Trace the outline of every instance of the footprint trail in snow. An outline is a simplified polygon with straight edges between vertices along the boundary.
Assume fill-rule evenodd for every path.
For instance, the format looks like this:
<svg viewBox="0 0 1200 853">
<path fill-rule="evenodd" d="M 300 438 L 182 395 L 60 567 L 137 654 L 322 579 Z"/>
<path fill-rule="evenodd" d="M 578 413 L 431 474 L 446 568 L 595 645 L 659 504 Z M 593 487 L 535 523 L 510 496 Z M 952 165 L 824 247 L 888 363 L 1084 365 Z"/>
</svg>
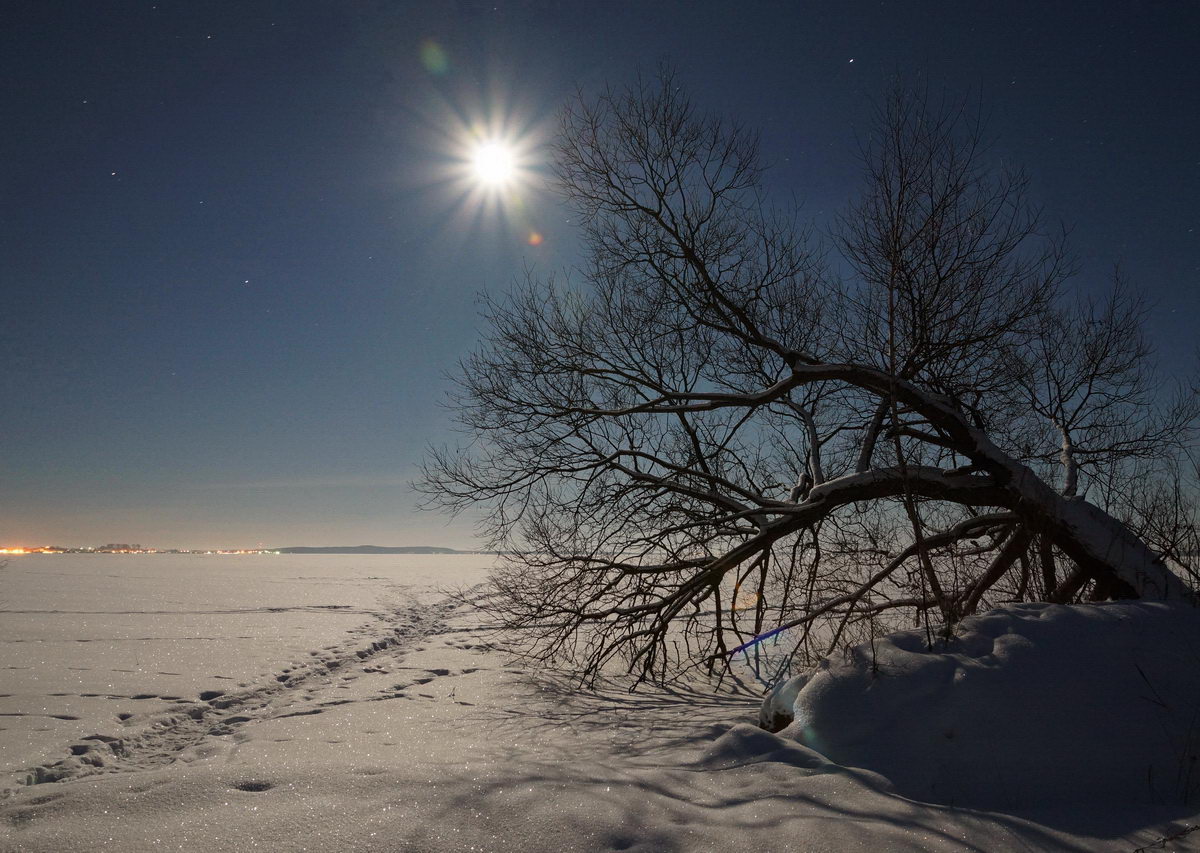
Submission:
<svg viewBox="0 0 1200 853">
<path fill-rule="evenodd" d="M 414 691 L 437 678 L 474 671 L 404 666 L 404 657 L 426 639 L 451 630 L 446 620 L 461 605 L 449 598 L 429 604 L 411 600 L 386 619 L 374 621 L 351 631 L 351 639 L 309 652 L 308 660 L 301 660 L 256 683 L 229 690 L 207 689 L 193 699 L 174 696 L 140 694 L 122 698 L 172 701 L 167 708 L 143 714 L 124 712 L 117 715 L 117 730 L 83 736 L 66 746 L 64 755 L 15 775 L 17 784 L 34 785 L 95 775 L 127 772 L 235 753 L 244 736 L 242 728 L 264 721 L 318 715 L 330 708 L 358 702 L 410 699 L 422 695 Z M 78 719 L 69 715 L 48 715 L 58 719 Z"/>
</svg>

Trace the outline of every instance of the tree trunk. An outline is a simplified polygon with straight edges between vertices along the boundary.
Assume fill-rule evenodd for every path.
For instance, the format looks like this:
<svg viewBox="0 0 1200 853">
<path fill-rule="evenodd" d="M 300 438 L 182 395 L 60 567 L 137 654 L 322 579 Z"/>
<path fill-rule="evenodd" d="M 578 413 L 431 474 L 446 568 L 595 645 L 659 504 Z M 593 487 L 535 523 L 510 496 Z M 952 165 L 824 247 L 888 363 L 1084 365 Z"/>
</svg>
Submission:
<svg viewBox="0 0 1200 853">
<path fill-rule="evenodd" d="M 894 394 L 899 402 L 920 413 L 942 434 L 935 441 L 970 460 L 973 468 L 988 475 L 987 479 L 1005 495 L 999 505 L 1027 519 L 1034 528 L 1049 533 L 1054 543 L 1090 577 L 1098 579 L 1114 578 L 1123 582 L 1137 597 L 1168 601 L 1196 601 L 1196 597 L 1166 563 L 1120 521 L 1082 498 L 1062 495 L 1038 477 L 1031 469 L 1002 450 L 981 430 L 972 425 L 950 400 L 871 368 L 854 365 L 797 365 L 792 370 L 798 385 L 811 381 L 810 377 L 839 378 L 870 391 L 882 398 Z"/>
<path fill-rule="evenodd" d="M 1103 578 L 1111 574 L 1129 586 L 1138 597 L 1169 601 L 1195 601 L 1194 596 L 1180 578 L 1170 570 L 1163 560 L 1117 519 L 1083 499 L 1061 495 L 1038 477 L 1028 467 L 1004 453 L 980 431 L 971 428 L 976 452 L 967 454 L 998 480 L 998 484 L 1011 498 L 1008 508 L 1031 519 L 1037 527 L 1048 532 L 1054 543 L 1093 578 Z"/>
</svg>

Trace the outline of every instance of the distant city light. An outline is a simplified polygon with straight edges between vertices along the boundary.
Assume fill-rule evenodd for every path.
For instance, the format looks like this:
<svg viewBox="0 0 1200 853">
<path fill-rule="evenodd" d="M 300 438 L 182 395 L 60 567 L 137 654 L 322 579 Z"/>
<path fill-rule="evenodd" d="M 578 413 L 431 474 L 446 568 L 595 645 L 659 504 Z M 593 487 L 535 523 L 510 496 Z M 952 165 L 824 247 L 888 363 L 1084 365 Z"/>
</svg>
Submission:
<svg viewBox="0 0 1200 853">
<path fill-rule="evenodd" d="M 101 546 L 42 546 L 26 548 L 17 546 L 0 548 L 0 555 L 65 554 L 186 554 L 219 555 L 279 555 L 279 551 L 265 548 L 251 549 L 160 549 L 136 545 L 110 544 Z"/>
</svg>

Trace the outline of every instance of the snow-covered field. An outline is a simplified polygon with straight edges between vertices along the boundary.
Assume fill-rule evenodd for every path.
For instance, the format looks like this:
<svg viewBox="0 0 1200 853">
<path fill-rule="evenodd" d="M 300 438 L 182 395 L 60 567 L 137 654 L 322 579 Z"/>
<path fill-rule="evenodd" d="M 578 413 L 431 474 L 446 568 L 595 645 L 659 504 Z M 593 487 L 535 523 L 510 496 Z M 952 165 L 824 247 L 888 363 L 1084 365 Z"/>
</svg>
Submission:
<svg viewBox="0 0 1200 853">
<path fill-rule="evenodd" d="M 121 713 L 145 717 L 207 691 L 232 691 L 269 680 L 335 647 L 419 628 L 422 606 L 445 597 L 438 589 L 481 583 L 492 558 L 485 556 L 280 556 L 114 555 L 13 556 L 0 577 L 0 766 L 9 779 L 86 734 L 119 734 Z"/>
<path fill-rule="evenodd" d="M 1089 609 L 1024 607 L 969 622 L 949 649 L 929 654 L 913 635 L 897 635 L 825 666 L 776 705 L 796 720 L 777 735 L 755 727 L 760 699 L 748 690 L 717 693 L 708 686 L 629 693 L 618 683 L 590 693 L 508 661 L 470 611 L 457 608 L 439 588 L 473 588 L 484 579 L 487 557 L 136 557 L 15 558 L 0 579 L 1 759 L 10 781 L 62 779 L 15 787 L 0 804 L 0 849 L 17 851 L 116 850 L 466 850 L 557 851 L 1136 850 L 1196 824 L 1200 722 L 1200 620 L 1195 612 L 1135 604 Z M 1200 831 L 1148 849 L 1200 849 Z"/>
</svg>

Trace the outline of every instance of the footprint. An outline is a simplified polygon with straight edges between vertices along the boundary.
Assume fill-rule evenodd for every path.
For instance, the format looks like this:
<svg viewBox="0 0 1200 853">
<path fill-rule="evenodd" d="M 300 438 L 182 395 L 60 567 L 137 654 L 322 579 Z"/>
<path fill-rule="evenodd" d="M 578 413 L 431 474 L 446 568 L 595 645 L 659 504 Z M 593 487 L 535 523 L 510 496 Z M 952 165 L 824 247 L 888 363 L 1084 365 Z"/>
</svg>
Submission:
<svg viewBox="0 0 1200 853">
<path fill-rule="evenodd" d="M 315 709 L 299 711 L 278 715 L 272 719 L 281 719 L 293 717 L 315 715 L 322 713 L 324 709 L 322 708 L 317 708 Z"/>
<path fill-rule="evenodd" d="M 18 829 L 24 826 L 30 822 L 39 814 L 35 808 L 21 807 L 11 810 L 6 816 L 6 822 L 11 826 Z"/>
<path fill-rule="evenodd" d="M 35 806 L 48 804 L 57 800 L 61 799 L 64 795 L 60 793 L 51 793 L 33 797 L 26 801 L 26 805 Z"/>
</svg>

